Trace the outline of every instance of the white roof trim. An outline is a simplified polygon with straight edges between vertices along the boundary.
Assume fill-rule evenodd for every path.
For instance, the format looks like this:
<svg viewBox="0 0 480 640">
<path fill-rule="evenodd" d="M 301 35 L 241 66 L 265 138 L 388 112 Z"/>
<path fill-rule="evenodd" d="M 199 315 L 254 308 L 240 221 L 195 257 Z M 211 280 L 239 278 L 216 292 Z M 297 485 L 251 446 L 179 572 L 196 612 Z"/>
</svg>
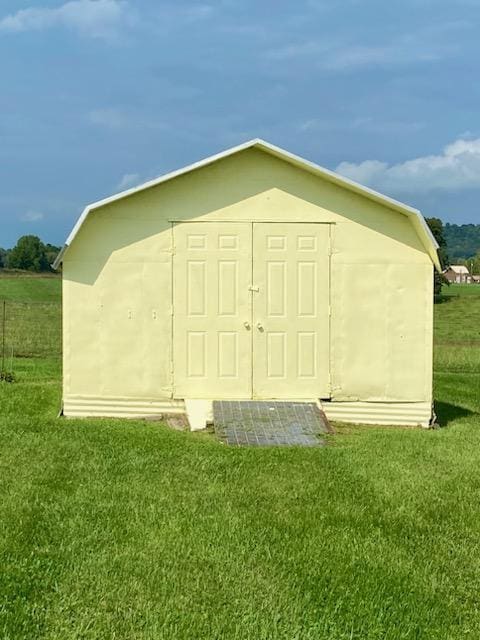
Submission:
<svg viewBox="0 0 480 640">
<path fill-rule="evenodd" d="M 257 138 L 226 150 L 137 186 L 88 205 L 81 214 L 52 266 L 56 269 L 61 263 L 66 250 L 70 246 L 88 215 L 96 209 L 168 181 L 249 148 L 258 148 L 332 182 L 358 193 L 411 217 L 424 245 L 437 269 L 441 270 L 437 250 L 439 246 L 420 211 L 353 181 L 258 138 Z"/>
</svg>

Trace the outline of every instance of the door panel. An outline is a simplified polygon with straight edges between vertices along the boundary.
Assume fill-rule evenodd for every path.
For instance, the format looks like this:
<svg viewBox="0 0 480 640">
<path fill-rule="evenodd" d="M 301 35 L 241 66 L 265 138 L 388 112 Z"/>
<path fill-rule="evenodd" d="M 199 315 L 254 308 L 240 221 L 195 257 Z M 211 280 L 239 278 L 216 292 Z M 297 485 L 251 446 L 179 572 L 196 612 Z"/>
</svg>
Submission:
<svg viewBox="0 0 480 640">
<path fill-rule="evenodd" d="M 250 223 L 181 223 L 174 227 L 174 393 L 177 398 L 251 398 L 252 362 L 251 325 L 252 304 L 250 287 L 252 264 L 252 228 Z"/>
<path fill-rule="evenodd" d="M 253 395 L 258 398 L 292 398 L 329 397 L 329 261 L 330 231 L 328 225 L 300 223 L 253 223 L 253 286 L 258 288 L 253 297 Z"/>
</svg>

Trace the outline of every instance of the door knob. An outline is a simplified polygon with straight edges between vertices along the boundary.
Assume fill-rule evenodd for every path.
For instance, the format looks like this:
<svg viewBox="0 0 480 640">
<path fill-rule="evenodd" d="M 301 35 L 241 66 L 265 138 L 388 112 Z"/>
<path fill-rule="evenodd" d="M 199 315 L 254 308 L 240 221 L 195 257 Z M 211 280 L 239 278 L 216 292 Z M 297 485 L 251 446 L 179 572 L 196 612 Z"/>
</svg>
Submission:
<svg viewBox="0 0 480 640">
<path fill-rule="evenodd" d="M 259 331 L 263 331 L 264 328 L 261 322 L 258 322 L 256 326 Z"/>
<path fill-rule="evenodd" d="M 247 321 L 246 321 L 243 323 L 245 328 L 248 330 L 249 330 L 251 326 L 249 322 Z"/>
</svg>

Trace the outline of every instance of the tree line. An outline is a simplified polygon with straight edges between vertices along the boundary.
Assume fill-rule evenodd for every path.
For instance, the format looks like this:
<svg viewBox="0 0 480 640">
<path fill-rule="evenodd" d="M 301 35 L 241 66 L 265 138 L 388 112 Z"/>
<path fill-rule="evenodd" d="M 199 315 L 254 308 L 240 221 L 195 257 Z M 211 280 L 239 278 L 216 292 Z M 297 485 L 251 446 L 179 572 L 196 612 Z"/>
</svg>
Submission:
<svg viewBox="0 0 480 640">
<path fill-rule="evenodd" d="M 48 243 L 43 243 L 39 237 L 32 235 L 27 235 L 19 238 L 16 245 L 10 249 L 4 249 L 0 247 L 0 269 L 15 269 L 33 272 L 49 272 L 53 271 L 51 265 L 61 248 Z"/>
<path fill-rule="evenodd" d="M 426 218 L 427 223 L 439 245 L 439 256 L 442 267 L 447 267 L 451 264 L 457 264 L 466 266 L 471 274 L 480 275 L 480 234 L 477 240 L 474 232 L 476 227 L 480 232 L 480 225 L 452 225 L 448 223 L 444 226 L 442 221 L 438 218 Z M 472 239 L 468 241 L 471 253 L 465 254 L 471 256 L 466 258 L 451 254 L 452 246 L 449 240 L 449 233 L 451 233 L 452 227 L 459 229 L 460 227 L 465 228 L 462 232 L 472 233 Z M 435 272 L 434 281 L 434 289 L 436 294 L 441 293 L 442 286 L 446 281 L 443 275 Z"/>
<path fill-rule="evenodd" d="M 480 254 L 480 224 L 467 224 L 461 225 L 446 223 L 444 229 L 445 236 L 448 247 L 449 254 L 451 262 L 455 264 L 463 260 L 471 260 Z"/>
<path fill-rule="evenodd" d="M 465 265 L 473 275 L 480 275 L 480 224 L 472 224 L 458 225 L 446 223 L 443 228 L 443 234 L 448 255 L 447 254 L 445 264 L 447 265 L 452 264 Z"/>
<path fill-rule="evenodd" d="M 466 266 L 472 274 L 480 275 L 480 224 L 474 224 L 456 225 L 447 223 L 445 226 L 445 235 L 451 264 L 458 264 Z"/>
</svg>

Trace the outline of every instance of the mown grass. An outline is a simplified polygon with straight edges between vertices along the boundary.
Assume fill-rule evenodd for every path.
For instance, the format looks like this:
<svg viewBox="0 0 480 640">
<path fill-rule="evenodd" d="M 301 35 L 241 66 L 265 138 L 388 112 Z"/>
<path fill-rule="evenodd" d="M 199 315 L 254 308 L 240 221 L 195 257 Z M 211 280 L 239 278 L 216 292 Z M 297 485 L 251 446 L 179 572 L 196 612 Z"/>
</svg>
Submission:
<svg viewBox="0 0 480 640">
<path fill-rule="evenodd" d="M 476 296 L 480 295 L 480 285 L 476 284 L 453 284 L 451 285 L 443 285 L 442 290 L 442 296 L 452 297 Z"/>
<path fill-rule="evenodd" d="M 54 302 L 32 302 L 6 301 L 5 318 L 0 317 L 0 332 L 5 331 L 5 354 L 8 361 L 23 357 L 47 357 L 53 355 L 61 356 L 61 304 Z"/>
<path fill-rule="evenodd" d="M 449 287 L 445 287 L 441 298 L 435 306 L 435 323 L 434 362 L 436 370 L 443 371 L 474 373 L 479 371 L 480 353 L 480 286 L 474 285 L 452 285 Z"/>
<path fill-rule="evenodd" d="M 18 384 L 0 384 L 0 566 L 0 637 L 7 639 L 190 639 L 195 638 L 343 640 L 478 639 L 480 630 L 480 360 L 473 360 L 470 373 L 442 368 L 442 352 L 453 318 L 470 346 L 477 330 L 461 298 L 436 305 L 436 359 L 435 392 L 442 429 L 430 432 L 419 429 L 344 427 L 331 440 L 331 446 L 320 449 L 235 449 L 224 446 L 208 434 L 173 432 L 162 424 L 137 421 L 55 419 L 61 397 L 58 359 L 18 359 Z"/>
<path fill-rule="evenodd" d="M 4 300 L 10 301 L 31 302 L 60 302 L 61 298 L 61 290 L 62 284 L 60 276 L 56 274 L 42 275 L 20 274 L 9 271 L 0 270 L 0 302 Z"/>
<path fill-rule="evenodd" d="M 61 356 L 61 279 L 53 274 L 44 276 L 38 275 L 12 274 L 12 272 L 4 272 L 0 271 L 0 350 L 5 350 L 5 356 L 2 360 L 6 363 L 5 368 L 11 368 L 11 363 L 20 357 L 47 357 L 53 355 Z M 5 342 L 2 335 L 5 334 Z"/>
</svg>

